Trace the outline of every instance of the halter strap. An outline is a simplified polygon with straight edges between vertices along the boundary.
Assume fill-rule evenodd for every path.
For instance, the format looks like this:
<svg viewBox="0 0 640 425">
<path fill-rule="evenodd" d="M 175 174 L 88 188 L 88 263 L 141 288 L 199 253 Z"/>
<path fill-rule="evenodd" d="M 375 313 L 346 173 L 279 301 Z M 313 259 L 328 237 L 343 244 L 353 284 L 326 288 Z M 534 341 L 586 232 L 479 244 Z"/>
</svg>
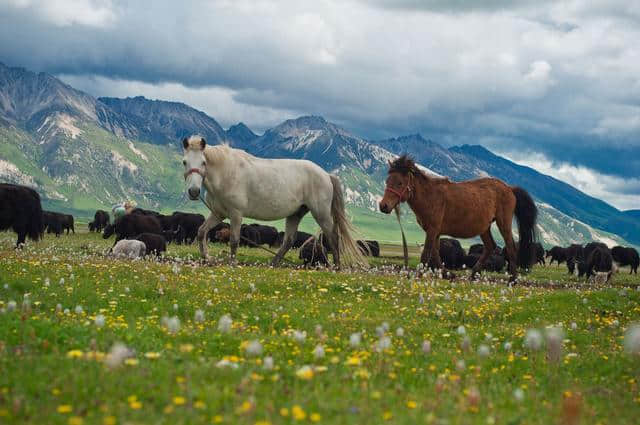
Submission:
<svg viewBox="0 0 640 425">
<path fill-rule="evenodd" d="M 385 193 L 390 192 L 396 195 L 399 199 L 399 203 L 401 203 L 409 200 L 411 196 L 412 192 L 412 190 L 410 186 L 411 178 L 414 175 L 411 173 L 409 173 L 409 178 L 406 185 L 405 186 L 401 191 L 399 191 L 387 185 L 386 185 L 385 189 Z M 408 194 L 407 195 L 406 199 L 404 199 L 405 194 Z"/>
<path fill-rule="evenodd" d="M 200 175 L 204 178 L 204 173 L 201 169 L 197 168 L 193 168 L 184 173 L 184 179 L 186 180 L 187 177 L 191 174 L 196 173 Z"/>
</svg>

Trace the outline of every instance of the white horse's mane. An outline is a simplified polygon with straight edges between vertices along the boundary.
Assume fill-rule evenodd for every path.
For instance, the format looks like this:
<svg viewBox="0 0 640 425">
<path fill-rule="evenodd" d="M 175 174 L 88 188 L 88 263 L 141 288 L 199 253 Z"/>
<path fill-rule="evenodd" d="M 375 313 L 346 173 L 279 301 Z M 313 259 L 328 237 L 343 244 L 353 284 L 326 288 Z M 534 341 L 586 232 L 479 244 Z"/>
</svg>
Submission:
<svg viewBox="0 0 640 425">
<path fill-rule="evenodd" d="M 204 155 L 207 163 L 218 163 L 225 160 L 227 158 L 232 155 L 248 160 L 252 160 L 256 158 L 244 150 L 232 148 L 227 142 L 219 145 L 211 146 L 207 146 L 204 151 Z"/>
</svg>

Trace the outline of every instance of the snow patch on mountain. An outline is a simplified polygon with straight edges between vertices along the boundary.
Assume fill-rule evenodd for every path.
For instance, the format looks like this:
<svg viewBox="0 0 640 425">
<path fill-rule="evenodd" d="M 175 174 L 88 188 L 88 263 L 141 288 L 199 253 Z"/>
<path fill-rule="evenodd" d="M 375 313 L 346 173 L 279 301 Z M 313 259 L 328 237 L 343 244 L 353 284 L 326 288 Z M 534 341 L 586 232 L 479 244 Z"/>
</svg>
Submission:
<svg viewBox="0 0 640 425">
<path fill-rule="evenodd" d="M 145 161 L 148 162 L 148 157 L 141 151 L 136 148 L 135 147 L 133 143 L 134 142 L 128 141 L 128 145 L 131 150 L 138 156 Z"/>
<path fill-rule="evenodd" d="M 132 174 L 136 173 L 138 170 L 138 166 L 132 162 L 126 159 L 118 152 L 114 150 L 111 150 L 112 157 L 111 158 L 113 163 L 116 167 L 118 171 L 118 175 L 122 175 L 123 170 L 126 169 Z"/>
<path fill-rule="evenodd" d="M 0 179 L 18 184 L 25 185 L 31 187 L 37 187 L 37 186 L 32 176 L 24 173 L 14 164 L 6 160 L 0 159 Z"/>
</svg>

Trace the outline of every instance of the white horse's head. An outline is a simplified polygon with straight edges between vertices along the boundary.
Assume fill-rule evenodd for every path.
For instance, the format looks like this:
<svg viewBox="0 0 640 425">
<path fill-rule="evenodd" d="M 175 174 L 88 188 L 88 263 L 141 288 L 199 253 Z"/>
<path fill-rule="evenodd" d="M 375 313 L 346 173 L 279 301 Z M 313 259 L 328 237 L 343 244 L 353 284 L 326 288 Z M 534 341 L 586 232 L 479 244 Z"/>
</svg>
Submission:
<svg viewBox="0 0 640 425">
<path fill-rule="evenodd" d="M 186 188 L 188 195 L 191 200 L 198 200 L 206 171 L 206 159 L 204 153 L 206 142 L 203 137 L 197 135 L 193 135 L 188 138 L 183 138 L 183 146 L 184 150 L 183 163 L 185 169 L 184 176 L 186 184 Z"/>
</svg>

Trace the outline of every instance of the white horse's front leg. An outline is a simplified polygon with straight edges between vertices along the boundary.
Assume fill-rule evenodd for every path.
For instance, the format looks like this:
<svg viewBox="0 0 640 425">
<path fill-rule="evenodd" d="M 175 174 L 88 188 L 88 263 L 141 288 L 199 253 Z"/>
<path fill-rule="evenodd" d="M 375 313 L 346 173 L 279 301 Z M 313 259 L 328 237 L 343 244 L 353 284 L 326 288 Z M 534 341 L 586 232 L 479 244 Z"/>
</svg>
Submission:
<svg viewBox="0 0 640 425">
<path fill-rule="evenodd" d="M 241 229 L 242 216 L 236 213 L 231 215 L 230 220 L 230 259 L 231 263 L 236 263 L 236 255 L 237 249 L 239 245 Z"/>
<path fill-rule="evenodd" d="M 201 255 L 204 259 L 209 260 L 208 254 L 207 241 L 207 237 L 210 230 L 222 221 L 220 217 L 212 212 L 209 216 L 199 228 L 198 231 L 197 238 Z"/>
</svg>

